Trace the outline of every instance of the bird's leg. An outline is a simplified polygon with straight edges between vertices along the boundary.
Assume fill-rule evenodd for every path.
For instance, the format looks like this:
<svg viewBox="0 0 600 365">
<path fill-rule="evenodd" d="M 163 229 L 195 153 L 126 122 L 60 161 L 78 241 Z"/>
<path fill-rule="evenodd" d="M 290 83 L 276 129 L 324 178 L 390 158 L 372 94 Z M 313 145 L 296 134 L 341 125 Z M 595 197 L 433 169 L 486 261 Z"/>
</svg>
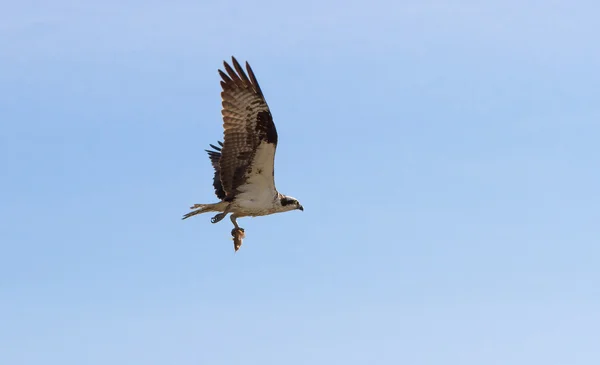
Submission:
<svg viewBox="0 0 600 365">
<path fill-rule="evenodd" d="M 240 228 L 237 222 L 237 216 L 234 214 L 233 213 L 230 217 L 231 220 L 234 225 L 236 230 L 244 230 Z"/>
<path fill-rule="evenodd" d="M 245 231 L 244 228 L 239 227 L 238 223 L 237 222 L 237 215 L 233 214 L 230 217 L 231 220 L 234 225 L 234 230 L 233 228 L 231 233 L 234 237 L 236 232 L 240 232 L 242 235 Z"/>
<path fill-rule="evenodd" d="M 211 218 L 211 223 L 217 223 L 221 221 L 230 211 L 230 206 L 232 205 L 229 205 L 223 212 L 218 214 Z"/>
<path fill-rule="evenodd" d="M 230 217 L 231 220 L 234 225 L 234 228 L 232 229 L 231 234 L 233 238 L 234 244 L 234 249 L 237 253 L 237 250 L 241 247 L 243 238 L 245 238 L 245 236 L 244 229 L 238 226 L 237 221 L 236 222 L 237 217 L 234 213 Z"/>
</svg>

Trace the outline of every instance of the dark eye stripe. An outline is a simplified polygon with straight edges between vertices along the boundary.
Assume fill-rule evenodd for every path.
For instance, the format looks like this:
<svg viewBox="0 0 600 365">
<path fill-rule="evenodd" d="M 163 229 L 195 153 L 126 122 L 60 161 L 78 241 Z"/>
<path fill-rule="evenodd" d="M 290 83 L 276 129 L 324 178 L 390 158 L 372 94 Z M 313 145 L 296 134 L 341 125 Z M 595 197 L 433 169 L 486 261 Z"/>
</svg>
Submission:
<svg viewBox="0 0 600 365">
<path fill-rule="evenodd" d="M 281 205 L 284 206 L 291 204 L 297 204 L 299 203 L 295 200 L 287 198 L 282 198 L 281 201 Z"/>
</svg>

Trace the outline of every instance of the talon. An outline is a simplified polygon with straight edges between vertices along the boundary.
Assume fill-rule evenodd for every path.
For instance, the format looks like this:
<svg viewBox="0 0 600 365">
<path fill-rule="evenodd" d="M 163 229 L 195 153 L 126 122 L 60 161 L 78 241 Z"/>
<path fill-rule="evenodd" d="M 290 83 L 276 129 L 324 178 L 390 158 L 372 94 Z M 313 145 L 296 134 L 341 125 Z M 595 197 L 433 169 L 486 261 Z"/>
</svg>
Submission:
<svg viewBox="0 0 600 365">
<path fill-rule="evenodd" d="M 216 223 L 220 221 L 225 217 L 227 213 L 220 213 L 211 218 L 211 222 L 214 223 Z"/>
<path fill-rule="evenodd" d="M 239 232 L 239 233 L 244 234 L 245 232 L 245 230 L 243 228 L 239 227 L 237 228 L 233 228 L 231 232 L 231 235 L 234 236 Z"/>
</svg>

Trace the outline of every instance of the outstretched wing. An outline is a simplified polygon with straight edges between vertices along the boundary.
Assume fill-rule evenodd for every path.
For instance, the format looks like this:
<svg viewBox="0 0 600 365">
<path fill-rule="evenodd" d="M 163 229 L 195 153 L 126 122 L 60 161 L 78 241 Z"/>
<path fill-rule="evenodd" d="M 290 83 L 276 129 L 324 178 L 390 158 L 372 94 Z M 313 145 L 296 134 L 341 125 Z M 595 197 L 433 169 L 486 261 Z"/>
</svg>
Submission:
<svg viewBox="0 0 600 365">
<path fill-rule="evenodd" d="M 220 147 L 210 144 L 210 147 L 214 150 L 205 150 L 208 154 L 212 165 L 215 171 L 214 175 L 213 184 L 216 196 L 221 200 L 223 200 L 226 198 L 226 194 L 222 186 L 220 178 L 220 168 L 219 163 L 221 156 L 221 151 L 224 144 L 220 141 L 217 142 Z"/>
<path fill-rule="evenodd" d="M 246 62 L 247 76 L 236 59 L 232 57 L 233 69 L 228 63 L 224 62 L 226 73 L 220 70 L 222 93 L 222 112 L 224 123 L 224 142 L 219 161 L 220 173 L 220 182 L 227 199 L 232 199 L 238 192 L 238 188 L 245 183 L 250 176 L 260 178 L 261 189 L 275 190 L 273 177 L 274 173 L 274 159 L 278 135 L 269 108 L 250 65 Z"/>
</svg>

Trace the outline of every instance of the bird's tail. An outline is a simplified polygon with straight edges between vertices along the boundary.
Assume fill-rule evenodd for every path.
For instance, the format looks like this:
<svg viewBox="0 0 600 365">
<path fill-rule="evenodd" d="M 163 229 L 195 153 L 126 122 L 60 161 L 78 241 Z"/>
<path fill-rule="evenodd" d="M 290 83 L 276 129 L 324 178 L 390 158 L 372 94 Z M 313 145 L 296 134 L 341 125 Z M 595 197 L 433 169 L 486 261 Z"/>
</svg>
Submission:
<svg viewBox="0 0 600 365">
<path fill-rule="evenodd" d="M 208 212 L 219 212 L 223 210 L 219 208 L 222 202 L 218 202 L 220 203 L 208 204 L 196 204 L 189 208 L 194 210 L 184 215 L 182 219 L 186 219 L 192 216 Z"/>
</svg>

